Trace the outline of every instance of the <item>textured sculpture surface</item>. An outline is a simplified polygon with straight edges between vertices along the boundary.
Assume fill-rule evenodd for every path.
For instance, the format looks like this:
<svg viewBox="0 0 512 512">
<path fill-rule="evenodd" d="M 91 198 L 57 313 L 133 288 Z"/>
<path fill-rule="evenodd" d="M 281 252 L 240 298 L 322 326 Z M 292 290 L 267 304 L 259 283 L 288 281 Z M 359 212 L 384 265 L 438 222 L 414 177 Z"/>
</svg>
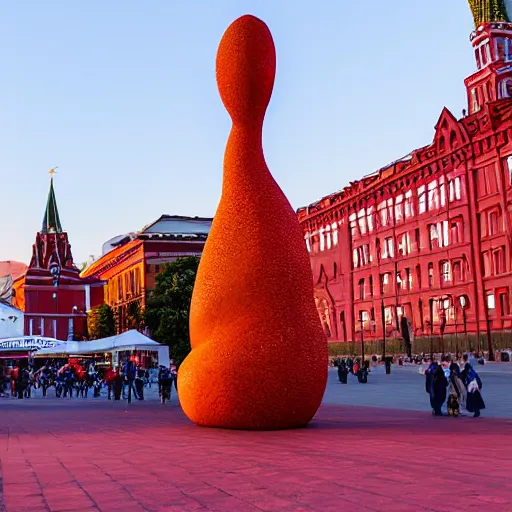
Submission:
<svg viewBox="0 0 512 512">
<path fill-rule="evenodd" d="M 220 95 L 233 123 L 225 153 L 222 197 L 202 256 L 192 299 L 190 319 L 191 352 L 179 369 L 179 394 L 183 410 L 192 421 L 204 426 L 246 429 L 282 429 L 306 425 L 313 417 L 321 402 L 327 379 L 327 344 L 314 303 L 311 267 L 302 232 L 293 209 L 267 168 L 262 149 L 263 120 L 273 89 L 276 60 L 274 44 L 269 29 L 262 21 L 252 16 L 243 16 L 230 25 L 222 38 L 217 55 L 217 81 Z"/>
</svg>

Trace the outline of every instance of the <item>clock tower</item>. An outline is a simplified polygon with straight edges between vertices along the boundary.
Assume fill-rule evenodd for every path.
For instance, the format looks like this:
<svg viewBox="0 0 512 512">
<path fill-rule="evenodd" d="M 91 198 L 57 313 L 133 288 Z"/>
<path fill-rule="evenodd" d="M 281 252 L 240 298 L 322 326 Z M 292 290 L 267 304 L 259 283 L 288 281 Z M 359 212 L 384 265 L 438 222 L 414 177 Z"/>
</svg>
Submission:
<svg viewBox="0 0 512 512">
<path fill-rule="evenodd" d="M 95 278 L 81 278 L 79 269 L 75 266 L 67 233 L 62 229 L 54 187 L 54 169 L 52 169 L 49 190 L 41 228 L 32 247 L 32 256 L 27 272 L 14 282 L 15 299 L 14 304 L 25 313 L 25 336 L 43 336 L 65 340 L 76 339 L 80 340 L 87 335 L 87 313 L 93 307 L 103 303 L 103 282 Z"/>
<path fill-rule="evenodd" d="M 469 0 L 475 24 L 475 29 L 471 34 L 470 39 L 474 49 L 477 71 L 465 80 L 468 99 L 469 115 L 473 114 L 481 110 L 486 103 L 504 99 L 512 99 L 512 0 Z"/>
</svg>

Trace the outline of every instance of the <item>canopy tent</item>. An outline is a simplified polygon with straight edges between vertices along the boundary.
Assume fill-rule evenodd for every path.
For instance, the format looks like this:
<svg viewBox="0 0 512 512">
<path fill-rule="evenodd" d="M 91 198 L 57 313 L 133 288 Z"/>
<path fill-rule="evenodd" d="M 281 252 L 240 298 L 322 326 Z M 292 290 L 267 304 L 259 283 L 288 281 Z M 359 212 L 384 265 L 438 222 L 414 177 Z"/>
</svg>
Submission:
<svg viewBox="0 0 512 512">
<path fill-rule="evenodd" d="M 140 351 L 152 351 L 158 353 L 158 365 L 169 366 L 170 362 L 169 357 L 169 348 L 149 338 L 135 330 L 130 330 L 118 335 L 97 340 L 92 341 L 68 342 L 63 342 L 53 347 L 46 348 L 39 350 L 33 354 L 36 357 L 62 355 L 72 355 L 98 353 L 131 351 L 135 350 Z"/>
</svg>

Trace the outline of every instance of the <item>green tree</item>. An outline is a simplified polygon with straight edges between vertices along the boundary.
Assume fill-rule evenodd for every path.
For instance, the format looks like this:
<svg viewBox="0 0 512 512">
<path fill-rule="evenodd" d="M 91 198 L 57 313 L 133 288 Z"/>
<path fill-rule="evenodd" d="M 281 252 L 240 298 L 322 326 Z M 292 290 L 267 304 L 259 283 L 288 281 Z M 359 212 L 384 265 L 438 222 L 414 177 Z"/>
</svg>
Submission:
<svg viewBox="0 0 512 512">
<path fill-rule="evenodd" d="M 143 327 L 144 319 L 144 315 L 139 301 L 135 301 L 128 304 L 126 310 L 126 316 L 125 321 L 126 329 L 129 330 L 133 329 L 138 330 Z"/>
<path fill-rule="evenodd" d="M 192 294 L 200 259 L 193 257 L 185 257 L 166 265 L 163 270 L 156 278 L 156 289 L 149 294 L 145 311 L 145 322 L 155 340 L 170 347 L 170 356 L 179 365 L 183 361 L 190 351 L 189 324 L 189 313 Z"/>
<path fill-rule="evenodd" d="M 102 305 L 92 308 L 88 315 L 87 323 L 88 325 L 88 330 L 90 339 L 99 339 L 115 335 L 116 333 L 116 322 L 114 310 L 107 304 L 102 304 Z"/>
</svg>

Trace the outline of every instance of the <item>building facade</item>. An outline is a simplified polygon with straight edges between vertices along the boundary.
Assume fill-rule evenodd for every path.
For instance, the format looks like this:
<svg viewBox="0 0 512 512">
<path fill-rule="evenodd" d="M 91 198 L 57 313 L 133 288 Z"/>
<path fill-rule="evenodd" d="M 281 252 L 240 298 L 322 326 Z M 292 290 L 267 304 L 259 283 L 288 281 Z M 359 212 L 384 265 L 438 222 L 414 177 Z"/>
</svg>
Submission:
<svg viewBox="0 0 512 512">
<path fill-rule="evenodd" d="M 81 274 L 83 278 L 97 278 L 105 282 L 105 302 L 115 309 L 119 333 L 131 327 L 139 329 L 139 325 L 132 325 L 134 312 L 144 310 L 147 294 L 156 287 L 156 277 L 167 263 L 175 261 L 180 257 L 194 256 L 200 257 L 213 219 L 207 218 L 163 215 L 158 220 L 144 228 L 139 232 L 117 237 L 104 244 L 103 255 L 86 268 Z"/>
<path fill-rule="evenodd" d="M 415 336 L 424 336 L 463 333 L 483 334 L 490 330 L 511 330 L 512 182 L 512 25 L 504 10 L 490 16 L 488 11 L 475 8 L 476 29 L 471 36 L 478 70 L 466 80 L 468 108 L 461 119 L 456 119 L 447 109 L 443 110 L 436 125 L 432 143 L 327 197 L 298 211 L 311 261 L 315 283 L 315 297 L 320 317 L 329 340 L 340 341 L 373 340 L 380 340 L 384 337 L 401 337 L 405 329 Z M 480 23 L 482 12 L 488 17 Z"/>
<path fill-rule="evenodd" d="M 52 176 L 48 198 L 41 231 L 37 233 L 30 263 L 27 270 L 13 282 L 13 305 L 24 312 L 24 333 L 28 336 L 40 336 L 64 340 L 80 340 L 87 335 L 87 312 L 93 307 L 103 302 L 103 283 L 95 277 L 81 279 L 79 270 L 75 267 L 67 233 L 62 229 L 56 201 Z"/>
</svg>

